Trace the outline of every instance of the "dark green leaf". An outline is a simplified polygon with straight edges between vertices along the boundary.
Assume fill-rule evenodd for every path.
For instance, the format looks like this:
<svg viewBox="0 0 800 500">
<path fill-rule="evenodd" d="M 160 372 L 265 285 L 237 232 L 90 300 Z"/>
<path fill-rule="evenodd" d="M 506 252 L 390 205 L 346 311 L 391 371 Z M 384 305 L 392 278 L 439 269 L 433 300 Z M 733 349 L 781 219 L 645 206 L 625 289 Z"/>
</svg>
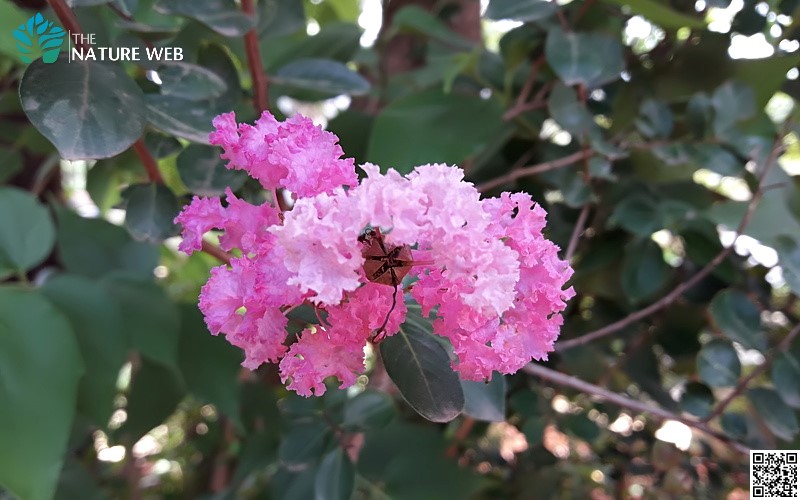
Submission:
<svg viewBox="0 0 800 500">
<path fill-rule="evenodd" d="M 116 155 L 128 148 L 142 135 L 145 122 L 143 94 L 136 84 L 119 65 L 90 61 L 68 61 L 64 55 L 50 65 L 38 60 L 29 65 L 20 84 L 19 93 L 23 109 L 33 125 L 54 144 L 63 158 L 72 160 L 106 158 Z"/>
<path fill-rule="evenodd" d="M 158 68 L 158 74 L 162 82 L 160 89 L 161 94 L 195 101 L 219 96 L 226 92 L 227 88 L 226 82 L 214 72 L 199 65 L 182 62 L 174 62 Z"/>
<path fill-rule="evenodd" d="M 16 150 L 4 147 L 0 147 L 0 183 L 4 183 L 16 175 L 23 167 L 23 158 L 21 153 Z"/>
<path fill-rule="evenodd" d="M 163 365 L 173 368 L 177 371 L 177 351 L 180 322 L 179 314 L 174 303 L 169 300 L 163 289 L 148 279 L 122 273 L 107 274 L 100 282 L 121 308 L 123 317 L 123 325 L 131 347 L 138 350 L 143 356 Z"/>
<path fill-rule="evenodd" d="M 393 27 L 403 32 L 409 32 L 423 35 L 452 45 L 459 48 L 468 49 L 474 44 L 463 38 L 452 30 L 435 16 L 428 11 L 419 6 L 413 4 L 404 6 L 395 13 L 393 17 Z"/>
<path fill-rule="evenodd" d="M 713 393 L 709 387 L 703 384 L 696 382 L 689 382 L 686 387 L 680 401 L 681 409 L 700 418 L 706 418 L 711 412 L 715 401 Z"/>
<path fill-rule="evenodd" d="M 771 372 L 771 377 L 776 390 L 786 404 L 794 408 L 800 408 L 800 362 L 794 353 L 786 352 L 777 355 L 772 365 Z"/>
<path fill-rule="evenodd" d="M 431 89 L 396 100 L 384 108 L 375 120 L 368 147 L 367 160 L 380 165 L 384 168 L 395 168 L 402 173 L 407 173 L 415 166 L 430 163 L 462 164 L 465 160 L 482 152 L 492 140 L 505 133 L 506 125 L 501 118 L 503 110 L 498 101 L 453 93 L 446 94 L 438 89 Z"/>
<path fill-rule="evenodd" d="M 774 390 L 765 388 L 754 388 L 748 390 L 747 395 L 754 407 L 759 410 L 759 414 L 769 429 L 778 437 L 786 441 L 791 441 L 797 434 L 800 430 L 796 416 L 793 410 L 789 408 Z"/>
<path fill-rule="evenodd" d="M 541 20 L 553 15 L 558 8 L 557 3 L 544 0 L 491 0 L 484 16 L 494 20 L 500 20 L 507 19 L 524 22 L 529 22 Z"/>
<path fill-rule="evenodd" d="M 360 432 L 371 430 L 383 427 L 391 421 L 395 414 L 393 399 L 384 393 L 371 390 L 367 390 L 346 403 L 344 407 L 344 412 L 342 424 L 345 429 Z"/>
<path fill-rule="evenodd" d="M 257 3 L 258 15 L 257 27 L 260 40 L 273 38 L 294 33 L 300 30 L 305 30 L 306 26 L 306 17 L 302 3 L 295 0 L 264 0 Z"/>
<path fill-rule="evenodd" d="M 548 35 L 545 48 L 545 54 L 550 65 L 562 81 L 569 86 L 581 84 L 589 88 L 593 88 L 618 79 L 624 68 L 624 63 L 621 44 L 618 40 L 601 34 L 565 32 L 558 28 L 552 28 Z"/>
<path fill-rule="evenodd" d="M 314 482 L 314 496 L 315 500 L 349 500 L 353 494 L 355 475 L 355 467 L 347 455 L 342 448 L 337 446 L 335 449 L 327 453 L 322 460 L 316 474 Z"/>
<path fill-rule="evenodd" d="M 461 380 L 465 402 L 463 413 L 478 420 L 487 421 L 505 421 L 506 405 L 505 397 L 506 389 L 506 381 L 504 376 L 494 371 L 491 382 L 480 382 Z"/>
<path fill-rule="evenodd" d="M 779 260 L 783 275 L 783 279 L 789 287 L 796 295 L 800 296 L 800 243 L 797 238 L 793 238 L 785 235 L 780 235 L 775 240 L 774 247 L 778 254 Z"/>
<path fill-rule="evenodd" d="M 177 26 L 161 26 L 123 20 L 119 20 L 116 25 L 128 32 L 139 36 L 143 39 L 153 41 L 171 38 L 177 34 L 179 30 Z"/>
<path fill-rule="evenodd" d="M 322 453 L 328 440 L 332 436 L 330 428 L 327 423 L 316 421 L 295 424 L 284 434 L 279 449 L 278 454 L 281 461 L 287 464 L 307 464 L 318 459 Z"/>
<path fill-rule="evenodd" d="M 316 91 L 326 95 L 333 96 L 341 94 L 356 95 L 361 95 L 369 92 L 370 84 L 366 79 L 340 62 L 324 59 L 305 59 L 292 62 L 278 69 L 270 76 L 272 82 L 296 89 Z"/>
<path fill-rule="evenodd" d="M 699 139 L 704 137 L 708 128 L 710 127 L 713 119 L 713 110 L 710 98 L 704 93 L 697 93 L 691 97 L 687 105 L 686 114 L 687 124 L 695 137 Z"/>
<path fill-rule="evenodd" d="M 145 98 L 147 110 L 147 119 L 152 126 L 166 133 L 201 144 L 208 144 L 208 135 L 213 129 L 211 122 L 216 115 L 223 111 L 210 106 L 185 99 L 157 94 L 147 94 Z"/>
<path fill-rule="evenodd" d="M 600 429 L 597 424 L 581 412 L 580 414 L 575 414 L 565 415 L 562 419 L 560 427 L 565 431 L 579 438 L 589 442 L 595 441 L 600 435 Z"/>
<path fill-rule="evenodd" d="M 247 177 L 245 172 L 225 168 L 225 162 L 220 157 L 221 152 L 219 148 L 200 145 L 190 145 L 179 154 L 177 160 L 177 169 L 182 181 L 194 193 L 201 196 L 218 196 L 224 193 L 227 186 L 233 191 L 238 190 L 244 183 Z"/>
<path fill-rule="evenodd" d="M 650 138 L 666 138 L 671 134 L 673 127 L 673 118 L 672 113 L 668 105 L 661 101 L 651 98 L 643 101 L 639 111 L 640 116 L 636 123 L 639 130 L 646 136 Z"/>
<path fill-rule="evenodd" d="M 644 237 L 648 237 L 654 232 L 660 230 L 663 226 L 659 207 L 656 201 L 652 197 L 634 192 L 625 198 L 617 204 L 609 220 L 609 223 L 620 226 L 630 232 Z"/>
<path fill-rule="evenodd" d="M 112 271 L 127 270 L 149 278 L 158 262 L 158 249 L 151 245 L 134 241 L 127 231 L 102 219 L 85 218 L 64 208 L 55 210 L 59 227 L 57 248 L 60 261 L 68 271 L 92 278 L 98 278 Z"/>
<path fill-rule="evenodd" d="M 201 22 L 223 36 L 230 37 L 242 36 L 249 30 L 254 27 L 254 20 L 247 15 L 231 0 L 208 0 L 201 2 L 197 2 L 190 0 L 161 0 L 155 5 L 157 10 L 166 14 L 176 14 L 188 17 Z"/>
<path fill-rule="evenodd" d="M 126 202 L 126 210 L 125 225 L 136 240 L 160 243 L 165 239 L 178 234 L 179 228 L 173 221 L 180 211 L 180 207 L 174 194 L 163 184 L 152 183 L 132 185 L 127 188 L 122 195 Z"/>
<path fill-rule="evenodd" d="M 50 253 L 55 241 L 55 232 L 53 224 L 47 209 L 29 194 L 16 188 L 0 187 L 0 275 L 3 268 L 26 271 L 41 263 Z"/>
<path fill-rule="evenodd" d="M 560 82 L 556 82 L 548 100 L 548 110 L 555 121 L 566 131 L 582 140 L 585 135 L 595 133 L 598 127 L 591 113 L 587 110 L 586 106 L 577 99 L 576 91 Z"/>
<path fill-rule="evenodd" d="M 130 392 L 127 397 L 127 404 L 126 408 L 127 418 L 125 422 L 115 433 L 119 440 L 125 443 L 132 444 L 136 442 L 144 435 L 167 419 L 175 410 L 185 394 L 184 384 L 176 370 L 142 357 L 140 366 L 136 370 L 132 377 Z"/>
<path fill-rule="evenodd" d="M 736 351 L 731 343 L 725 340 L 719 339 L 713 339 L 703 346 L 697 357 L 697 365 L 700 378 L 707 384 L 712 387 L 725 387 L 735 385 L 741 373 L 741 365 Z"/>
<path fill-rule="evenodd" d="M 79 380 L 84 371 L 84 366 L 74 334 L 67 319 L 38 292 L 0 286 L 0 365 L 2 372 L 0 389 L 0 449 L 5 450 L 0 456 L 0 484 L 12 494 L 24 499 L 45 500 L 53 496 L 72 424 Z"/>
<path fill-rule="evenodd" d="M 658 0 L 638 0 L 634 1 L 626 0 L 603 0 L 609 3 L 612 3 L 623 6 L 628 9 L 633 13 L 643 16 L 653 23 L 663 28 L 667 28 L 676 29 L 684 27 L 702 29 L 706 27 L 705 23 L 701 18 L 688 16 L 673 9 Z"/>
<path fill-rule="evenodd" d="M 711 102 L 714 112 L 713 128 L 716 136 L 723 138 L 730 134 L 733 128 L 736 124 L 753 116 L 755 112 L 754 94 L 752 89 L 748 86 L 740 82 L 734 81 L 728 81 L 715 90 L 711 98 Z"/>
<path fill-rule="evenodd" d="M 346 63 L 352 60 L 360 47 L 361 28 L 357 24 L 349 23 L 334 23 L 323 27 L 315 36 L 290 37 L 281 38 L 281 43 L 277 45 L 271 40 L 262 43 L 262 53 L 267 71 L 271 74 L 275 69 L 294 61 L 311 58 L 317 58 L 333 60 Z"/>
<path fill-rule="evenodd" d="M 709 307 L 712 318 L 719 329 L 730 339 L 739 343 L 746 348 L 758 349 L 764 351 L 767 347 L 766 339 L 761 329 L 761 322 L 759 309 L 744 293 L 736 290 L 727 289 L 722 291 L 715 296 Z"/>
<path fill-rule="evenodd" d="M 624 292 L 632 303 L 637 303 L 653 297 L 665 286 L 669 279 L 671 268 L 664 260 L 662 248 L 650 239 L 633 242 L 627 246 L 623 263 L 621 282 Z"/>
<path fill-rule="evenodd" d="M 238 380 L 243 357 L 241 350 L 231 345 L 221 336 L 211 336 L 196 305 L 183 304 L 180 308 L 181 314 L 181 325 L 178 349 L 178 363 L 188 390 L 192 394 L 201 402 L 214 404 L 219 410 L 229 417 L 234 424 L 241 428 L 240 408 L 240 392 Z"/>
<path fill-rule="evenodd" d="M 119 372 L 126 360 L 128 341 L 122 327 L 122 316 L 119 307 L 98 284 L 84 277 L 64 274 L 52 278 L 46 282 L 41 291 L 68 319 L 74 330 L 87 372 L 81 379 L 78 391 L 77 405 L 79 412 L 90 418 L 93 424 L 101 428 L 105 428 L 114 410 L 114 399 L 117 393 L 116 383 Z"/>
<path fill-rule="evenodd" d="M 742 414 L 736 413 L 725 413 L 720 417 L 720 422 L 723 430 L 729 435 L 736 439 L 744 439 L 748 433 L 748 421 Z"/>
<path fill-rule="evenodd" d="M 145 137 L 145 145 L 153 157 L 159 159 L 164 158 L 181 151 L 182 147 L 181 143 L 176 139 L 174 137 L 154 132 L 148 132 Z"/>
<path fill-rule="evenodd" d="M 397 334 L 384 340 L 380 345 L 380 351 L 388 374 L 408 403 L 423 417 L 434 422 L 447 422 L 456 417 L 464 408 L 464 396 L 458 376 L 451 368 L 449 358 L 445 350 L 432 335 L 430 323 L 422 318 L 409 315 Z"/>
<path fill-rule="evenodd" d="M 688 145 L 686 151 L 690 156 L 692 161 L 702 168 L 705 168 L 724 176 L 736 176 L 741 174 L 744 170 L 744 163 L 722 146 L 711 144 Z"/>
</svg>

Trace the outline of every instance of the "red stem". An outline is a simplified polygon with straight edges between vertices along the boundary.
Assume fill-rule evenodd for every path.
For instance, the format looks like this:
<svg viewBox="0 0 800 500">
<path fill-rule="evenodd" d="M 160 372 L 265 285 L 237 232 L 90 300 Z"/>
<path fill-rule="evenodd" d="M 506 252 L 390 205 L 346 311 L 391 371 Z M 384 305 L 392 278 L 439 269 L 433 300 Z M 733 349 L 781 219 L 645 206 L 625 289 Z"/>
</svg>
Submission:
<svg viewBox="0 0 800 500">
<path fill-rule="evenodd" d="M 55 13 L 62 25 L 72 34 L 81 34 L 83 33 L 79 23 L 74 13 L 66 3 L 64 0 L 48 0 L 48 4 Z M 85 47 L 85 44 L 81 41 L 76 43 L 73 39 L 72 42 L 79 48 Z"/>
<path fill-rule="evenodd" d="M 157 163 L 150 153 L 142 139 L 138 139 L 133 145 L 133 148 L 139 158 L 147 173 L 149 181 L 158 184 L 163 184 L 164 182 L 163 178 L 158 168 Z"/>
<path fill-rule="evenodd" d="M 254 97 L 254 104 L 259 113 L 269 109 L 268 86 L 268 80 L 263 68 L 258 39 L 257 28 L 255 27 L 245 34 L 244 40 L 248 65 L 251 74 Z M 241 0 L 241 7 L 243 12 L 253 18 L 255 18 L 255 9 L 253 0 Z"/>
</svg>

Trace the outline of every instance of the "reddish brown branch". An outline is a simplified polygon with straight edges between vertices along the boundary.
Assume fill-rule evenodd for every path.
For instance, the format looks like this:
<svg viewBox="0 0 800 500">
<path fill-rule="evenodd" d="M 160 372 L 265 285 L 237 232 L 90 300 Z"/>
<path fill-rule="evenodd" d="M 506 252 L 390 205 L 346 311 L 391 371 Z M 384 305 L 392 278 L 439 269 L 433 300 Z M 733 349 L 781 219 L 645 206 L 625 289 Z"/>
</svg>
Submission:
<svg viewBox="0 0 800 500">
<path fill-rule="evenodd" d="M 749 203 L 745 213 L 736 231 L 736 236 L 732 244 L 721 251 L 697 273 L 677 286 L 668 294 L 656 302 L 617 321 L 580 337 L 560 342 L 556 345 L 556 351 L 561 352 L 599 339 L 616 332 L 635 322 L 651 315 L 669 306 L 688 290 L 694 286 L 711 273 L 734 249 L 736 240 L 742 235 L 744 230 L 749 223 L 759 202 L 763 195 L 762 182 L 782 151 L 782 134 L 776 141 L 763 167 L 758 179 L 758 187 Z"/>
<path fill-rule="evenodd" d="M 64 0 L 48 0 L 48 3 L 58 18 L 61 23 L 69 32 L 70 36 L 73 34 L 81 34 L 83 33 L 79 23 L 74 13 L 66 3 Z M 78 47 L 83 47 L 86 45 L 79 39 L 77 43 L 72 39 L 72 43 Z"/>
<path fill-rule="evenodd" d="M 584 231 L 590 208 L 588 202 L 583 208 L 580 213 L 569 242 L 567 248 L 565 255 L 565 260 L 570 261 L 576 251 L 578 242 Z"/>
<path fill-rule="evenodd" d="M 466 439 L 474 426 L 475 420 L 470 417 L 464 417 L 456 431 L 453 438 L 453 443 L 448 448 L 445 453 L 446 457 L 451 458 L 455 458 L 458 454 L 460 443 Z"/>
<path fill-rule="evenodd" d="M 530 363 L 522 369 L 527 373 L 561 386 L 568 387 L 593 396 L 601 400 L 641 413 L 646 413 L 663 420 L 674 420 L 699 430 L 723 442 L 740 453 L 748 454 L 750 450 L 746 446 L 711 428 L 705 423 L 692 418 L 670 412 L 660 407 L 648 404 L 611 391 L 602 387 L 588 383 L 575 377 L 559 372 L 535 363 Z"/>
<path fill-rule="evenodd" d="M 133 148 L 140 160 L 147 174 L 149 180 L 153 183 L 163 184 L 164 182 L 163 178 L 158 168 L 157 163 L 147 148 L 143 140 L 139 139 L 133 144 Z"/>
<path fill-rule="evenodd" d="M 252 81 L 254 100 L 254 105 L 259 113 L 269 109 L 268 86 L 268 79 L 263 67 L 260 51 L 257 29 L 255 26 L 245 34 L 244 40 L 247 59 Z M 255 9 L 253 0 L 241 0 L 242 11 L 255 20 Z"/>
<path fill-rule="evenodd" d="M 702 420 L 706 422 L 722 414 L 729 404 L 746 390 L 750 382 L 766 371 L 771 365 L 776 355 L 789 349 L 791 344 L 800 332 L 800 322 L 789 332 L 779 344 L 766 355 L 763 363 L 754 369 L 749 375 L 742 379 L 732 392 L 728 396 L 718 403 L 709 415 Z"/>
<path fill-rule="evenodd" d="M 583 159 L 590 157 L 594 154 L 593 150 L 589 149 L 579 151 L 558 159 L 510 171 L 506 174 L 476 186 L 477 190 L 481 192 L 485 192 L 492 189 L 514 181 L 515 180 L 523 177 L 535 175 L 552 170 L 565 167 Z"/>
<path fill-rule="evenodd" d="M 210 243 L 204 240 L 202 243 L 202 251 L 216 258 L 225 264 L 229 264 L 232 256 L 217 246 Z"/>
</svg>

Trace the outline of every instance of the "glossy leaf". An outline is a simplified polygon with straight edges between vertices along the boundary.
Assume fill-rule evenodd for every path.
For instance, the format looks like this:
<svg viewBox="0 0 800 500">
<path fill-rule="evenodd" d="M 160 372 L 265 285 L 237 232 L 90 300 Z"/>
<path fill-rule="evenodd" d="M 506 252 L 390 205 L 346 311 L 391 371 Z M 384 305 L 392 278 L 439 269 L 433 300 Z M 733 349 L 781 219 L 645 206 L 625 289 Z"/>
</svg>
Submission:
<svg viewBox="0 0 800 500">
<path fill-rule="evenodd" d="M 221 152 L 219 148 L 200 145 L 190 145 L 177 156 L 177 169 L 183 183 L 194 193 L 201 196 L 217 196 L 222 195 L 227 187 L 236 192 L 244 183 L 247 178 L 246 172 L 226 168 L 225 161 L 220 158 Z"/>
<path fill-rule="evenodd" d="M 800 428 L 794 411 L 786 405 L 777 392 L 771 389 L 763 388 L 754 388 L 747 391 L 747 395 L 754 407 L 758 409 L 766 409 L 759 413 L 767 427 L 778 437 L 786 441 L 790 441 L 800 432 Z"/>
<path fill-rule="evenodd" d="M 199 65 L 182 62 L 175 62 L 159 67 L 158 74 L 162 82 L 160 89 L 162 95 L 172 96 L 192 100 L 200 100 L 221 96 L 227 89 L 226 82 L 214 72 Z"/>
<path fill-rule="evenodd" d="M 395 414 L 394 404 L 391 398 L 384 393 L 371 390 L 367 390 L 346 403 L 343 416 L 342 424 L 345 429 L 356 431 L 366 431 L 383 427 L 391 421 Z"/>
<path fill-rule="evenodd" d="M 206 25 L 221 35 L 228 37 L 242 36 L 249 30 L 254 27 L 254 20 L 242 12 L 233 1 L 225 0 L 209 0 L 201 2 L 197 2 L 190 0 L 161 0 L 155 5 L 158 11 L 168 14 L 177 14 L 192 18 Z"/>
<path fill-rule="evenodd" d="M 767 346 L 766 339 L 761 331 L 761 324 L 760 313 L 756 305 L 743 293 L 739 291 L 728 289 L 717 294 L 710 305 L 709 310 L 717 326 L 728 338 L 741 344 L 746 348 L 765 350 Z"/>
<path fill-rule="evenodd" d="M 57 245 L 59 260 L 68 271 L 91 278 L 98 278 L 113 271 L 126 270 L 147 277 L 151 276 L 158 262 L 158 251 L 154 246 L 133 240 L 127 231 L 102 219 L 85 218 L 64 208 L 55 210 L 59 229 Z"/>
<path fill-rule="evenodd" d="M 465 403 L 463 413 L 478 420 L 496 422 L 505 420 L 506 408 L 506 382 L 505 377 L 501 374 L 494 371 L 491 382 L 480 382 L 462 380 L 461 383 L 464 395 Z"/>
<path fill-rule="evenodd" d="M 647 240 L 633 242 L 626 248 L 622 271 L 621 280 L 622 287 L 631 302 L 637 303 L 655 296 L 669 281 L 671 267 L 664 261 L 663 252 L 660 246 L 648 238 Z"/>
<path fill-rule="evenodd" d="M 178 234 L 179 228 L 173 221 L 180 211 L 180 207 L 174 194 L 163 184 L 152 183 L 148 184 L 138 184 L 128 187 L 122 195 L 126 203 L 126 210 L 125 225 L 136 240 L 160 243 L 165 239 Z"/>
<path fill-rule="evenodd" d="M 601 34 L 566 32 L 558 28 L 552 28 L 548 34 L 545 49 L 545 54 L 548 62 L 564 84 L 571 86 L 580 84 L 588 88 L 594 88 L 606 83 L 617 80 L 624 69 L 624 63 L 621 45 L 618 40 Z"/>
<path fill-rule="evenodd" d="M 403 173 L 408 172 L 415 166 L 430 163 L 460 164 L 482 151 L 493 139 L 504 134 L 506 127 L 501 118 L 503 111 L 499 103 L 491 99 L 483 100 L 476 96 L 470 96 L 453 93 L 447 94 L 438 89 L 432 89 L 400 98 L 387 105 L 375 119 L 367 153 L 367 160 L 387 168 L 392 167 Z M 414 143 L 414 147 L 407 146 Z"/>
<path fill-rule="evenodd" d="M 307 464 L 318 459 L 322 453 L 326 443 L 332 436 L 331 431 L 327 423 L 319 421 L 311 421 L 294 424 L 283 435 L 283 439 L 280 445 L 278 453 L 279 458 L 285 463 L 298 465 L 303 464 Z"/>
<path fill-rule="evenodd" d="M 59 475 L 72 423 L 79 381 L 84 372 L 84 364 L 72 329 L 67 319 L 38 292 L 0 286 L 0 364 L 3 373 L 0 392 L 0 448 L 7 451 L 0 454 L 0 484 L 12 494 L 24 499 L 45 500 L 52 497 Z"/>
<path fill-rule="evenodd" d="M 324 456 L 316 473 L 314 484 L 314 500 L 349 500 L 353 494 L 355 475 L 356 472 L 353 464 L 342 448 L 337 446 L 335 449 L 329 452 Z"/>
<path fill-rule="evenodd" d="M 771 369 L 771 377 L 776 390 L 786 404 L 794 408 L 800 408 L 800 361 L 794 352 L 785 352 L 777 355 L 774 360 Z"/>
<path fill-rule="evenodd" d="M 674 123 L 672 112 L 667 104 L 661 101 L 654 99 L 648 99 L 643 101 L 640 107 L 640 116 L 636 123 L 639 130 L 646 136 L 650 138 L 666 138 L 671 134 Z"/>
<path fill-rule="evenodd" d="M 779 259 L 779 263 L 781 267 L 784 281 L 795 294 L 800 296 L 800 243 L 797 238 L 793 238 L 786 235 L 781 235 L 776 238 L 774 247 L 778 254 Z"/>
<path fill-rule="evenodd" d="M 675 29 L 686 27 L 700 29 L 705 28 L 705 23 L 700 17 L 693 17 L 679 12 L 671 8 L 670 6 L 656 0 L 603 0 L 609 3 L 612 3 L 623 6 L 632 12 L 642 16 L 651 22 L 663 28 L 670 28 Z"/>
<path fill-rule="evenodd" d="M 423 35 L 452 45 L 464 49 L 468 49 L 474 44 L 463 38 L 451 29 L 435 16 L 431 13 L 419 6 L 411 4 L 403 7 L 396 12 L 393 18 L 393 27 L 403 32 L 409 32 Z"/>
<path fill-rule="evenodd" d="M 751 88 L 737 81 L 729 81 L 717 88 L 712 96 L 711 101 L 714 111 L 713 129 L 717 137 L 726 137 L 738 123 L 753 116 L 755 112 L 755 99 L 754 94 Z"/>
<path fill-rule="evenodd" d="M 276 70 L 270 77 L 272 82 L 295 89 L 315 91 L 332 96 L 341 94 L 356 95 L 361 95 L 369 92 L 370 84 L 366 79 L 340 62 L 323 59 L 302 59 L 288 64 Z"/>
<path fill-rule="evenodd" d="M 523 22 L 532 22 L 547 18 L 554 14 L 558 7 L 556 3 L 545 0 L 491 0 L 485 14 L 487 18 L 495 20 L 502 20 L 506 19 Z"/>
<path fill-rule="evenodd" d="M 114 399 L 117 394 L 116 380 L 121 369 L 127 358 L 128 340 L 122 328 L 122 314 L 118 306 L 97 283 L 81 276 L 64 274 L 54 277 L 46 282 L 42 289 L 43 294 L 66 316 L 74 331 L 86 370 L 80 381 L 77 403 L 78 411 L 90 418 L 93 424 L 102 429 L 107 425 L 114 409 Z"/>
<path fill-rule="evenodd" d="M 19 93 L 23 108 L 31 123 L 56 147 L 63 158 L 70 160 L 108 158 L 125 150 L 141 137 L 145 122 L 143 92 L 121 67 L 115 64 L 90 61 L 69 61 L 63 55 L 55 62 L 47 65 L 38 59 L 28 66 L 20 84 Z"/>
<path fill-rule="evenodd" d="M 736 384 L 741 374 L 741 365 L 736 351 L 730 342 L 720 339 L 714 339 L 705 344 L 697 356 L 697 365 L 700 378 L 708 385 L 712 387 L 725 387 L 732 386 Z"/>
<path fill-rule="evenodd" d="M 55 232 L 53 224 L 47 209 L 29 194 L 16 188 L 0 187 L 0 271 L 4 268 L 22 271 L 27 271 L 43 261 L 50 253 L 55 241 Z"/>
<path fill-rule="evenodd" d="M 205 104 L 176 97 L 156 94 L 148 94 L 145 99 L 147 110 L 147 119 L 152 126 L 166 133 L 197 143 L 208 144 L 208 135 L 213 129 L 211 122 L 215 116 L 223 112 Z"/>
<path fill-rule="evenodd" d="M 17 174 L 23 167 L 23 158 L 20 152 L 9 148 L 0 147 L 0 183 L 4 183 Z"/>
<path fill-rule="evenodd" d="M 682 410 L 700 418 L 706 418 L 711 412 L 715 402 L 714 394 L 709 387 L 703 384 L 695 382 L 690 382 L 686 387 L 681 397 L 680 403 Z"/>
<path fill-rule="evenodd" d="M 430 323 L 421 318 L 409 315 L 397 334 L 384 340 L 380 345 L 380 350 L 387 372 L 407 402 L 423 417 L 434 422 L 447 422 L 456 417 L 463 409 L 465 404 L 463 391 L 457 374 L 451 369 L 449 357 L 444 349 L 432 335 Z"/>
</svg>

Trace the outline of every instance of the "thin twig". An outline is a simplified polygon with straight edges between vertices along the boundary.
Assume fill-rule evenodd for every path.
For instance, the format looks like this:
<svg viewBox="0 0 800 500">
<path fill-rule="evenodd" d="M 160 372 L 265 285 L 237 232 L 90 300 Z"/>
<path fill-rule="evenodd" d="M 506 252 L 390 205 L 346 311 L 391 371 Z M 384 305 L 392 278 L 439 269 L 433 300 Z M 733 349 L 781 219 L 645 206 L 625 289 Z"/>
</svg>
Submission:
<svg viewBox="0 0 800 500">
<path fill-rule="evenodd" d="M 254 96 L 254 105 L 259 113 L 269 109 L 268 87 L 268 79 L 264 71 L 260 51 L 257 29 L 255 26 L 245 34 L 244 38 L 247 60 L 251 76 Z M 242 0 L 241 5 L 242 11 L 252 18 L 255 18 L 255 9 L 253 0 Z"/>
<path fill-rule="evenodd" d="M 527 373 L 562 386 L 571 388 L 624 408 L 643 413 L 647 413 L 655 417 L 665 420 L 674 420 L 701 431 L 723 442 L 738 452 L 744 454 L 749 453 L 749 448 L 742 444 L 733 440 L 724 434 L 709 427 L 706 423 L 668 411 L 662 408 L 639 401 L 611 391 L 602 387 L 586 382 L 577 378 L 534 363 L 530 363 L 522 369 Z"/>
<path fill-rule="evenodd" d="M 736 236 L 732 244 L 721 251 L 697 273 L 687 280 L 678 285 L 668 294 L 656 302 L 617 321 L 580 337 L 559 342 L 556 346 L 556 351 L 562 352 L 571 348 L 583 345 L 621 330 L 631 324 L 667 307 L 712 272 L 733 250 L 738 239 L 743 233 L 753 216 L 755 209 L 763 195 L 762 185 L 764 179 L 782 150 L 781 135 L 776 141 L 766 161 L 758 178 L 758 187 L 749 203 L 745 213 L 736 231 Z"/>
<path fill-rule="evenodd" d="M 590 208 L 590 204 L 586 203 L 580 213 L 567 247 L 565 255 L 565 260 L 570 261 L 575 253 L 580 237 L 585 232 L 585 226 L 588 216 Z"/>
<path fill-rule="evenodd" d="M 83 33 L 77 18 L 74 13 L 64 0 L 48 0 L 48 3 L 56 15 L 63 26 L 70 32 L 70 36 L 74 34 L 82 35 Z M 80 36 L 77 41 L 73 38 L 72 43 L 80 48 L 86 45 Z"/>
<path fill-rule="evenodd" d="M 466 416 L 461 422 L 454 435 L 452 444 L 446 449 L 445 456 L 449 458 L 455 458 L 458 454 L 460 443 L 464 441 L 470 433 L 476 422 L 473 418 Z"/>
<path fill-rule="evenodd" d="M 498 177 L 481 184 L 476 187 L 478 191 L 485 192 L 516 180 L 523 177 L 535 175 L 568 166 L 587 157 L 591 157 L 594 153 L 592 149 L 579 151 L 555 160 L 544 162 L 534 165 L 510 171 L 504 175 Z"/>
<path fill-rule="evenodd" d="M 723 413 L 726 408 L 731 402 L 745 391 L 750 382 L 763 373 L 770 367 L 776 355 L 789 349 L 791 344 L 800 332 L 800 323 L 798 323 L 786 336 L 779 344 L 766 355 L 763 363 L 754 369 L 747 377 L 743 378 L 732 392 L 721 401 L 717 405 L 702 421 L 707 422 Z"/>
<path fill-rule="evenodd" d="M 202 251 L 216 258 L 222 262 L 226 264 L 230 264 L 232 256 L 217 246 L 203 240 L 202 243 Z"/>
</svg>

